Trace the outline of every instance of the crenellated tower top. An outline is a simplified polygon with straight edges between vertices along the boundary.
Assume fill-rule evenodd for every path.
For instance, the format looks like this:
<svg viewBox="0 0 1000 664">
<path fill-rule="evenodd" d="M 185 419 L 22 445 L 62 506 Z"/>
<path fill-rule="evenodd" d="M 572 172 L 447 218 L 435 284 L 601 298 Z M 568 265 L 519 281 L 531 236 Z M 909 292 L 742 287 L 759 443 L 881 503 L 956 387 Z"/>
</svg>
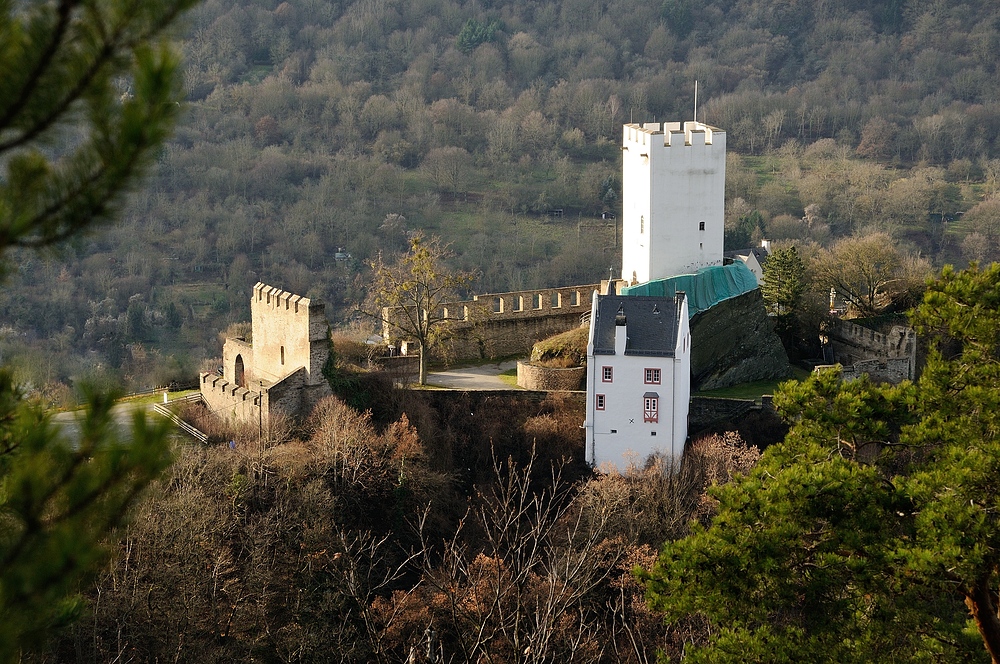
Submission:
<svg viewBox="0 0 1000 664">
<path fill-rule="evenodd" d="M 622 222 L 623 254 L 622 279 L 631 284 L 692 273 L 703 267 L 723 264 L 726 135 L 724 131 L 699 122 L 669 122 L 663 123 L 626 124 L 623 128 L 623 218 Z"/>
</svg>

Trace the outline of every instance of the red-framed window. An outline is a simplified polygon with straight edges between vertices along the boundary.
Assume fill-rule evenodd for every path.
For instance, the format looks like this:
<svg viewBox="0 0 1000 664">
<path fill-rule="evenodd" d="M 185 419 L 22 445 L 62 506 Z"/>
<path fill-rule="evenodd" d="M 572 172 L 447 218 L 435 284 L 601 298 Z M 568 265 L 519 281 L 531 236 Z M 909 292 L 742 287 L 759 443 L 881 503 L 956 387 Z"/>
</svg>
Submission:
<svg viewBox="0 0 1000 664">
<path fill-rule="evenodd" d="M 606 394 L 595 394 L 595 410 L 605 410 L 606 404 Z"/>
<path fill-rule="evenodd" d="M 658 422 L 658 395 L 647 393 L 643 398 L 644 422 Z"/>
<path fill-rule="evenodd" d="M 602 382 L 613 382 L 613 367 L 609 366 L 602 366 Z"/>
<path fill-rule="evenodd" d="M 645 384 L 661 384 L 661 368 L 644 368 L 644 380 Z"/>
</svg>

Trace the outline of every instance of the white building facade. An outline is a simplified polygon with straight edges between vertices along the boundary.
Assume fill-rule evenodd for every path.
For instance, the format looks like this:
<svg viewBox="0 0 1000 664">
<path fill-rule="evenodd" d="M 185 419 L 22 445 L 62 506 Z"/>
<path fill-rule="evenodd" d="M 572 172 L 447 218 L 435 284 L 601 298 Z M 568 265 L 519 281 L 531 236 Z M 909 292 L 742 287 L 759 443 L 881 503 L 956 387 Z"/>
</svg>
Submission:
<svg viewBox="0 0 1000 664">
<path fill-rule="evenodd" d="M 595 467 L 623 471 L 631 464 L 642 465 L 648 455 L 658 453 L 680 459 L 686 441 L 690 391 L 690 338 L 687 301 L 684 293 L 669 297 L 599 295 L 594 292 L 587 360 L 586 460 Z"/>
<path fill-rule="evenodd" d="M 631 284 L 693 273 L 699 268 L 723 264 L 726 137 L 725 131 L 697 122 L 628 124 L 623 127 L 623 211 L 622 226 L 623 256 L 622 279 Z"/>
</svg>

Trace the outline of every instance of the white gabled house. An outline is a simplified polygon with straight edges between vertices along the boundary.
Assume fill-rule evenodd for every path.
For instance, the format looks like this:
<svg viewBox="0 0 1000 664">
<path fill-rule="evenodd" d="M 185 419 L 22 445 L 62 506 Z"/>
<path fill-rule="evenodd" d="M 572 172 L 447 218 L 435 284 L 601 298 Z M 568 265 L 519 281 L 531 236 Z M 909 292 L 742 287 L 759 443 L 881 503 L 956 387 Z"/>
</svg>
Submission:
<svg viewBox="0 0 1000 664">
<path fill-rule="evenodd" d="M 677 458 L 683 453 L 686 438 L 690 393 L 690 355 L 691 347 L 686 296 L 681 291 L 674 297 L 600 295 L 594 292 L 587 360 L 586 460 L 596 467 L 614 466 L 621 472 L 631 463 L 641 464 L 649 454 L 657 452 Z"/>
<path fill-rule="evenodd" d="M 770 254 L 770 241 L 763 238 L 759 247 L 742 250 L 731 251 L 724 253 L 724 264 L 729 264 L 739 260 L 746 264 L 756 278 L 759 285 L 763 285 L 764 281 L 763 272 L 763 266 Z"/>
</svg>

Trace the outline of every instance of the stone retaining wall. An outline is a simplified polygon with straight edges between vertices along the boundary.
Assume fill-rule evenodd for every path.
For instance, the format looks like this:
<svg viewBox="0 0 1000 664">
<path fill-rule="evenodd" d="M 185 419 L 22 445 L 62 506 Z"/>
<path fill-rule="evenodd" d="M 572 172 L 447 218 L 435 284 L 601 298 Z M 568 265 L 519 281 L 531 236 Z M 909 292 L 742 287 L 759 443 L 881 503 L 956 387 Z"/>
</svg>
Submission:
<svg viewBox="0 0 1000 664">
<path fill-rule="evenodd" d="M 720 422 L 735 420 L 753 410 L 760 410 L 763 406 L 753 400 L 747 399 L 704 397 L 695 396 L 691 398 L 689 410 L 689 433 L 703 429 Z"/>
<path fill-rule="evenodd" d="M 534 365 L 518 361 L 517 366 L 517 384 L 526 389 L 544 391 L 578 391 L 584 389 L 583 383 L 586 375 L 586 367 L 558 368 L 552 368 Z"/>
</svg>

